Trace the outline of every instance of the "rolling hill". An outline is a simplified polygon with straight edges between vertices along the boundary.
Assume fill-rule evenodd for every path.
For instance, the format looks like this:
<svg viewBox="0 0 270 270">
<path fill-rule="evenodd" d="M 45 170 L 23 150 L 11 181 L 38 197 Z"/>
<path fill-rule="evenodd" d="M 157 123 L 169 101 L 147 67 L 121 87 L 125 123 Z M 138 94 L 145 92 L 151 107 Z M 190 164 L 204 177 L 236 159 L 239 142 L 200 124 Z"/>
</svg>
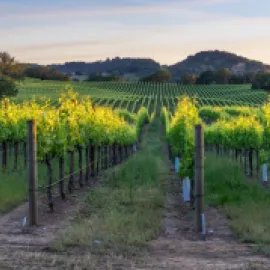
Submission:
<svg viewBox="0 0 270 270">
<path fill-rule="evenodd" d="M 238 55 L 223 51 L 206 51 L 200 52 L 194 55 L 190 56 L 185 60 L 168 67 L 174 79 L 178 78 L 184 74 L 189 73 L 199 74 L 205 71 L 210 70 L 214 71 L 223 68 L 227 68 L 231 70 L 233 74 L 240 75 L 245 74 L 243 73 L 257 72 L 262 70 L 266 70 L 270 69 L 270 66 L 258 61 L 251 60 L 247 58 Z"/>
<path fill-rule="evenodd" d="M 207 70 L 217 70 L 223 68 L 228 68 L 235 74 L 241 74 L 253 72 L 257 72 L 263 70 L 270 70 L 270 66 L 258 61 L 253 60 L 224 51 L 214 50 L 216 51 L 203 51 L 193 55 L 189 56 L 184 60 L 173 65 L 169 66 L 162 66 L 169 69 L 172 74 L 172 80 L 174 81 L 179 80 L 182 75 L 186 73 L 190 73 L 199 74 Z M 129 58 L 121 58 L 117 57 L 113 59 L 107 59 L 106 61 L 86 62 L 69 62 L 62 64 L 54 64 L 48 66 L 59 70 L 64 73 L 73 73 L 77 72 L 85 74 L 97 73 L 106 74 L 113 74 L 123 76 L 126 78 L 132 78 L 129 80 L 134 80 L 151 75 L 161 68 L 161 64 L 151 59 Z"/>
</svg>

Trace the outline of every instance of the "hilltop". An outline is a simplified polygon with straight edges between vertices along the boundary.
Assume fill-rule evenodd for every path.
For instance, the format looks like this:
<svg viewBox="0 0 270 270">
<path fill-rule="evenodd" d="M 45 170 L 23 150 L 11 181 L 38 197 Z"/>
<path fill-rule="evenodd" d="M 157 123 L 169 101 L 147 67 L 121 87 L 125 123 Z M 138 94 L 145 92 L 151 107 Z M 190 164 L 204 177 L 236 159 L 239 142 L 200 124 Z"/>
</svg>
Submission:
<svg viewBox="0 0 270 270">
<path fill-rule="evenodd" d="M 186 73 L 190 73 L 199 74 L 207 70 L 212 70 L 214 71 L 223 68 L 229 68 L 233 74 L 241 75 L 245 73 L 256 72 L 270 69 L 270 66 L 258 61 L 253 60 L 224 51 L 214 50 L 216 51 L 203 51 L 193 55 L 189 56 L 184 60 L 173 65 L 169 66 L 163 66 L 164 67 L 168 68 L 172 74 L 172 80 L 174 81 L 179 80 L 182 75 Z M 106 61 L 86 62 L 69 62 L 62 64 L 54 64 L 48 66 L 58 70 L 64 73 L 77 73 L 88 74 L 95 73 L 120 75 L 129 78 L 137 79 L 151 75 L 160 69 L 162 65 L 159 63 L 151 59 L 129 58 L 123 58 L 117 57 L 112 59 L 107 59 Z"/>
<path fill-rule="evenodd" d="M 68 62 L 64 64 L 56 65 L 50 65 L 49 67 L 56 69 L 64 73 L 92 74 L 117 75 L 130 77 L 135 78 L 139 78 L 148 76 L 154 73 L 160 69 L 160 64 L 152 59 L 128 58 L 123 58 L 117 57 L 112 59 L 107 59 L 106 61 L 86 62 Z"/>
<path fill-rule="evenodd" d="M 224 51 L 220 51 L 217 50 L 213 51 L 203 51 L 196 54 L 188 57 L 185 60 L 168 67 L 174 79 L 187 73 L 194 74 L 199 74 L 205 71 L 210 70 L 215 71 L 223 68 L 227 68 L 231 70 L 233 74 L 238 75 L 242 75 L 246 73 L 256 72 L 270 69 L 270 66 L 258 61 L 253 60 L 231 53 Z"/>
</svg>

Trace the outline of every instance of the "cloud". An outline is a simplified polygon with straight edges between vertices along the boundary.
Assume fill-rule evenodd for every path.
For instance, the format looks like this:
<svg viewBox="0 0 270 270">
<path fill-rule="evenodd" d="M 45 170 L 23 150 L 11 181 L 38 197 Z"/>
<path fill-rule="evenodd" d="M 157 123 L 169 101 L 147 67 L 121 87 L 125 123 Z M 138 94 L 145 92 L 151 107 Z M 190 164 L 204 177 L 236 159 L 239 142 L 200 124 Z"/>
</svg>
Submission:
<svg viewBox="0 0 270 270">
<path fill-rule="evenodd" d="M 109 45 L 115 44 L 119 44 L 119 37 L 114 37 L 112 38 L 107 38 L 92 40 L 83 40 L 63 42 L 52 42 L 44 44 L 38 44 L 22 46 L 13 47 L 13 50 L 17 50 L 21 53 L 27 53 L 35 51 L 39 51 L 56 50 L 60 49 L 63 51 L 68 50 L 72 50 L 70 49 L 76 50 L 84 48 L 89 48 L 95 46 L 101 46 L 105 44 L 111 44 Z M 122 45 L 125 42 L 121 41 Z"/>
<path fill-rule="evenodd" d="M 150 34 L 144 33 L 137 33 L 137 35 L 125 35 L 121 38 L 97 40 L 66 43 L 53 43 L 45 45 L 24 47 L 22 48 L 18 47 L 9 51 L 21 61 L 34 62 L 47 64 L 59 62 L 72 61 L 95 61 L 117 56 L 124 57 L 138 57 L 153 58 L 159 61 L 163 64 L 172 64 L 184 59 L 190 54 L 194 54 L 202 50 L 212 50 L 217 49 L 230 51 L 256 60 L 260 60 L 266 63 L 270 63 L 270 54 L 268 48 L 268 44 L 270 44 L 270 36 L 266 37 L 259 37 L 255 38 L 246 36 L 231 39 L 229 35 L 229 28 L 224 34 L 217 37 L 215 35 L 204 38 L 202 35 L 198 37 L 195 32 L 193 35 L 185 35 L 184 29 L 179 30 L 179 35 L 173 37 L 174 28 L 171 33 L 166 33 L 154 32 Z M 186 29 L 187 32 L 192 29 Z M 140 36 L 144 36 L 143 40 Z"/>
<path fill-rule="evenodd" d="M 138 57 L 152 57 L 165 64 L 174 63 L 184 58 L 188 55 L 204 49 L 226 49 L 256 59 L 270 63 L 270 57 L 267 46 L 270 40 L 270 35 L 268 30 L 270 23 L 270 18 L 245 18 L 240 16 L 210 12 L 206 7 L 227 4 L 229 0 L 193 0 L 186 1 L 176 0 L 171 1 L 157 0 L 122 0 L 117 2 L 105 0 L 92 1 L 92 7 L 88 5 L 82 5 L 82 1 L 72 1 L 79 6 L 71 8 L 68 4 L 62 8 L 63 1 L 52 9 L 48 6 L 40 7 L 24 7 L 21 11 L 17 8 L 10 13 L 0 17 L 0 35 L 6 37 L 0 40 L 0 48 L 5 49 L 22 61 L 45 63 L 61 62 L 77 60 L 88 61 L 103 59 L 107 57 L 123 56 Z M 241 0 L 230 0 L 232 2 L 238 2 Z"/>
<path fill-rule="evenodd" d="M 198 43 L 190 41 L 186 41 L 177 43 L 165 44 L 167 43 L 150 44 L 144 43 L 143 46 L 137 46 L 132 42 L 127 46 L 121 44 L 114 44 L 113 46 L 104 44 L 98 49 L 99 46 L 88 46 L 88 51 L 83 45 L 80 49 L 79 45 L 74 49 L 65 50 L 60 47 L 55 48 L 51 50 L 44 50 L 41 54 L 39 50 L 27 51 L 22 52 L 18 58 L 19 60 L 29 62 L 41 63 L 45 64 L 58 63 L 69 61 L 90 61 L 103 60 L 107 57 L 113 57 L 117 56 L 124 57 L 143 57 L 148 58 L 150 57 L 164 64 L 172 64 L 184 59 L 189 55 L 197 53 L 198 51 L 207 50 L 213 50 L 217 49 L 229 51 L 252 59 L 259 60 L 270 64 L 270 54 L 268 51 L 268 44 L 270 44 L 270 38 L 267 38 L 255 40 L 251 38 L 239 40 L 232 42 L 219 40 L 210 42 L 206 41 L 202 41 Z M 20 51 L 16 51 L 18 57 Z M 12 50 L 12 54 L 16 52 Z"/>
<path fill-rule="evenodd" d="M 187 9 L 191 8 L 216 4 L 220 4 L 225 2 L 225 0 L 185 0 L 180 2 L 178 1 L 165 1 L 147 1 L 147 5 L 145 1 L 140 1 L 139 3 L 131 2 L 133 4 L 129 4 L 115 5 L 104 5 L 80 6 L 69 8 L 67 4 L 66 8 L 62 6 L 54 8 L 50 6 L 41 8 L 31 7 L 26 8 L 22 6 L 20 9 L 16 8 L 15 10 L 14 5 L 8 5 L 7 8 L 8 10 L 5 11 L 5 4 L 2 9 L 3 11 L 0 18 L 0 21 L 8 21 L 12 20 L 17 21 L 27 21 L 57 18 L 79 18 L 91 16 L 96 15 L 110 15 L 133 14 L 165 13 L 169 11 L 173 11 L 176 9 Z M 230 2 L 234 2 L 238 0 L 226 0 L 226 3 Z"/>
</svg>

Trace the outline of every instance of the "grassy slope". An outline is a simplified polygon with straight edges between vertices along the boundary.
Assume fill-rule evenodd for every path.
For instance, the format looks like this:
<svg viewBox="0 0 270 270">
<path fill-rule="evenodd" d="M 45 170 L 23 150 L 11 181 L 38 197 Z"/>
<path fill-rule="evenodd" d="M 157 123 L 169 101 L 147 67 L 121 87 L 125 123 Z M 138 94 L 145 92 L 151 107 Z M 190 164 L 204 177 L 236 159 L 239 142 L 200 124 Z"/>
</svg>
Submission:
<svg viewBox="0 0 270 270">
<path fill-rule="evenodd" d="M 270 253 L 270 213 L 269 209 L 270 201 L 270 192 L 264 189 L 257 184 L 249 181 L 241 171 L 238 165 L 228 158 L 221 157 L 217 159 L 214 155 L 208 155 L 206 159 L 205 172 L 205 183 L 206 203 L 215 206 L 222 207 L 229 219 L 230 226 L 236 234 L 243 241 L 249 243 L 255 243 L 258 248 L 266 253 Z"/>
<path fill-rule="evenodd" d="M 165 193 L 164 179 L 166 179 L 168 173 L 166 165 L 161 152 L 162 140 L 159 120 L 154 120 L 145 135 L 140 150 L 125 163 L 109 172 L 103 185 L 89 193 L 85 200 L 82 208 L 69 228 L 59 236 L 54 247 L 58 249 L 63 249 L 69 246 L 91 246 L 98 242 L 98 247 L 111 247 L 117 250 L 130 250 L 128 249 L 142 246 L 155 237 L 160 230 L 164 203 Z"/>
</svg>

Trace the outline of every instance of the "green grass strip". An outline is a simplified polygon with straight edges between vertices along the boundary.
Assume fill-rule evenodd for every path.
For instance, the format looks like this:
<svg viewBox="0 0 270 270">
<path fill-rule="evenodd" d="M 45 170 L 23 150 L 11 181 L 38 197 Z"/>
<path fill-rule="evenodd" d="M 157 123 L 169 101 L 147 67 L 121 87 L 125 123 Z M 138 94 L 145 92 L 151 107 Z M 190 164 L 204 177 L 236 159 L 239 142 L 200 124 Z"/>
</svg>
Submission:
<svg viewBox="0 0 270 270">
<path fill-rule="evenodd" d="M 242 173 L 238 165 L 228 158 L 222 157 L 216 158 L 216 155 L 207 155 L 205 167 L 205 195 L 206 203 L 218 207 L 222 207 L 229 219 L 229 223 L 232 229 L 243 242 L 256 244 L 255 246 L 266 253 L 270 253 L 270 213 L 269 209 L 270 201 L 270 192 L 257 184 L 252 182 Z"/>
<path fill-rule="evenodd" d="M 90 247 L 97 246 L 101 248 L 113 248 L 114 250 L 125 251 L 143 246 L 150 240 L 156 237 L 161 227 L 162 214 L 164 209 L 165 191 L 164 180 L 168 175 L 168 169 L 162 156 L 162 148 L 163 140 L 161 131 L 160 120 L 154 120 L 150 125 L 144 136 L 140 151 L 139 151 L 125 163 L 114 169 L 107 174 L 105 183 L 102 186 L 91 191 L 84 200 L 83 205 L 70 227 L 60 235 L 55 243 L 54 248 L 62 250 L 70 246 L 85 246 Z"/>
</svg>

